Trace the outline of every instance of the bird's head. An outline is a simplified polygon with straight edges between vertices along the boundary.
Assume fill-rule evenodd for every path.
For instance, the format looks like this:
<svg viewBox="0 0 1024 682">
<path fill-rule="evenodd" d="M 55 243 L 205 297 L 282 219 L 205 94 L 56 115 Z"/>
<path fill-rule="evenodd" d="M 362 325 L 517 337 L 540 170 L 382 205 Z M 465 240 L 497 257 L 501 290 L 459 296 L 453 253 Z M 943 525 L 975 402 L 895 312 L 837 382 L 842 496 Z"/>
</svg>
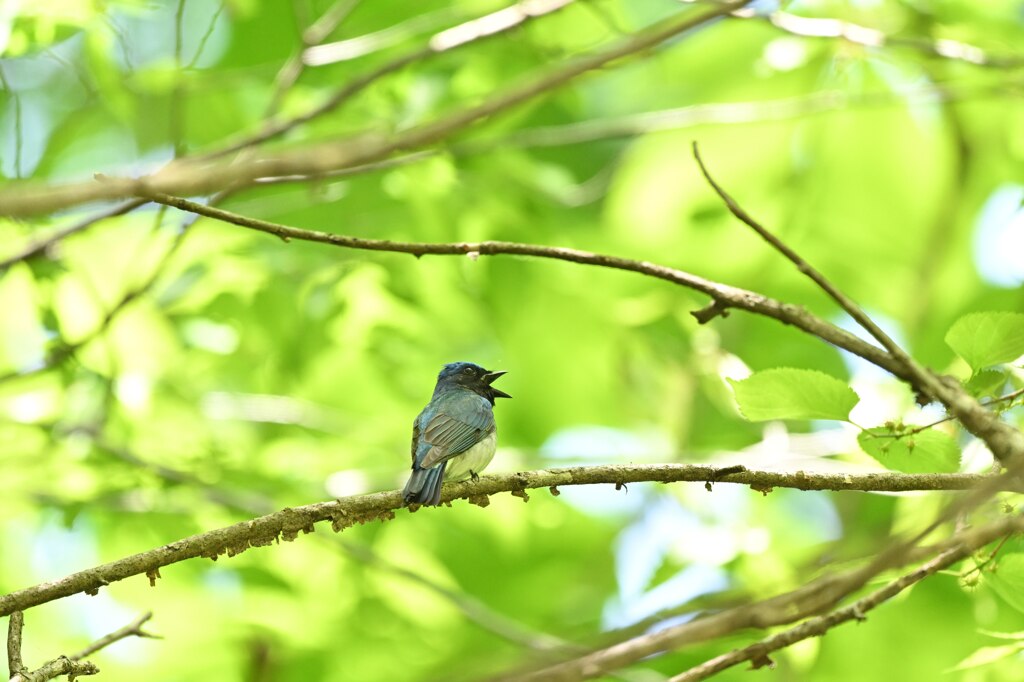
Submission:
<svg viewBox="0 0 1024 682">
<path fill-rule="evenodd" d="M 498 397 L 511 398 L 508 394 L 492 386 L 493 382 L 507 372 L 503 371 L 489 371 L 471 362 L 457 362 L 446 364 L 439 374 L 435 393 L 445 388 L 452 388 L 459 387 L 471 390 L 487 399 L 493 404 Z"/>
</svg>

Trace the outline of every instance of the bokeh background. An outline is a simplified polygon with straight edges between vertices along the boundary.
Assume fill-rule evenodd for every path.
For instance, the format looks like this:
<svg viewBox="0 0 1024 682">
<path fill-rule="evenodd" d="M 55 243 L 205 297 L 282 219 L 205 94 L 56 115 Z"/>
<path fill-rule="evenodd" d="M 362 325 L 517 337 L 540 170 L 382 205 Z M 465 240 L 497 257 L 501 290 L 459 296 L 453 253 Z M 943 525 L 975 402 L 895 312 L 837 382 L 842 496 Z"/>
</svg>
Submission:
<svg viewBox="0 0 1024 682">
<path fill-rule="evenodd" d="M 851 382 L 863 399 L 852 418 L 864 427 L 903 417 L 924 423 L 942 412 L 917 410 L 909 390 L 878 370 L 774 321 L 737 313 L 700 327 L 689 313 L 708 302 L 694 292 L 634 274 L 517 257 L 425 257 L 352 251 L 272 237 L 149 205 L 93 226 L 0 270 L 0 593 L 11 591 L 283 506 L 399 487 L 407 474 L 409 432 L 443 362 L 466 359 L 509 372 L 501 386 L 515 397 L 496 406 L 500 448 L 491 469 L 505 471 L 575 464 L 646 462 L 736 462 L 767 470 L 879 469 L 857 446 L 855 426 L 805 422 L 752 424 L 740 418 L 726 380 L 771 367 L 810 367 Z M 1024 310 L 1024 70 L 1024 5 L 1007 0 L 758 3 L 758 16 L 723 19 L 587 76 L 430 147 L 430 154 L 364 173 L 243 189 L 219 205 L 247 216 L 352 236 L 435 242 L 494 239 L 573 247 L 661 263 L 798 304 L 847 327 L 847 320 L 800 274 L 728 213 L 700 177 L 689 150 L 696 139 L 711 170 L 742 204 L 857 300 L 924 364 L 966 376 L 942 336 L 969 310 Z M 27 611 L 25 656 L 29 666 L 74 650 L 148 610 L 161 640 L 125 640 L 96 655 L 105 680 L 470 680 L 538 660 L 559 641 L 593 645 L 662 619 L 781 592 L 872 553 L 890 533 L 926 524 L 947 496 L 775 491 L 767 495 L 735 486 L 637 484 L 562 490 L 562 495 L 496 496 L 485 510 L 463 502 L 333 534 L 328 530 L 222 561 L 196 560 L 168 567 L 154 588 L 141 577 Z M 426 43 L 433 33 L 504 6 L 491 1 L 62 1 L 5 4 L 0 11 L 0 175 L 49 183 L 150 172 L 173 158 L 205 153 L 258 129 L 269 114 L 291 117 L 317 106 L 349 80 Z M 368 130 L 388 135 L 476 101 L 675 13 L 702 10 L 666 0 L 582 0 L 509 33 L 414 63 L 378 81 L 350 102 L 264 145 L 268 153 Z M 984 632 L 1022 632 L 1021 600 L 1010 572 L 967 585 L 953 573 L 930 579 L 856 624 L 778 653 L 772 680 L 1020 680 L 1020 653 L 956 670 L 979 647 L 1007 645 Z M 105 207 L 85 206 L 55 214 L 0 222 L 0 259 Z M 657 681 L 757 637 L 747 632 L 641 663 L 617 679 Z M 325 64 L 300 67 L 304 30 L 326 14 L 339 20 L 317 43 L 336 44 Z M 848 21 L 892 38 L 885 46 L 826 36 L 832 20 Z M 961 436 L 965 471 L 987 467 L 984 449 Z M 740 668 L 719 679 L 750 679 Z M 282 68 L 301 71 L 291 86 Z"/>
</svg>

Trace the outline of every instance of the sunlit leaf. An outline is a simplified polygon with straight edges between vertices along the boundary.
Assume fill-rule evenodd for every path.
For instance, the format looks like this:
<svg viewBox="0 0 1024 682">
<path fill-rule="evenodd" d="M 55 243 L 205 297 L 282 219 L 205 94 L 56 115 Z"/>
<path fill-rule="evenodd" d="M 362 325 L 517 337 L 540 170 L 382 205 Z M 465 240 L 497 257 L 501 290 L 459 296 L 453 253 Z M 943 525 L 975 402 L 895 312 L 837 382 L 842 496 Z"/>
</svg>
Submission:
<svg viewBox="0 0 1024 682">
<path fill-rule="evenodd" d="M 750 377 L 741 381 L 731 380 L 740 409 L 744 416 L 751 421 L 762 421 L 776 419 L 823 419 L 846 420 L 859 399 L 856 393 L 845 383 L 822 372 L 804 369 L 778 368 L 755 373 Z"/>
<path fill-rule="evenodd" d="M 959 467 L 961 451 L 955 440 L 946 434 L 935 429 L 929 429 L 908 435 L 896 436 L 891 430 L 884 427 L 877 427 L 863 430 L 858 436 L 858 442 L 862 449 L 888 469 L 910 473 L 949 473 L 957 471 Z"/>
<path fill-rule="evenodd" d="M 1010 362 L 1024 355 L 1024 313 L 1000 312 L 980 312 L 966 315 L 957 320 L 947 333 L 945 339 L 948 345 L 976 371 L 986 367 Z"/>
</svg>

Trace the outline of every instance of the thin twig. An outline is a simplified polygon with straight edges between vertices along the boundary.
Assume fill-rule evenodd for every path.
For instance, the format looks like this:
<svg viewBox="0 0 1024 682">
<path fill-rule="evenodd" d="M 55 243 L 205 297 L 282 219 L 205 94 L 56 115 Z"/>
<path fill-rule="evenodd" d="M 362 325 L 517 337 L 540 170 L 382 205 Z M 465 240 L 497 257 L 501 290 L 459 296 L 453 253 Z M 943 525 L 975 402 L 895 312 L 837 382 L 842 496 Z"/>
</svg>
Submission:
<svg viewBox="0 0 1024 682">
<path fill-rule="evenodd" d="M 316 523 L 331 519 L 333 528 L 338 531 L 357 523 L 393 519 L 402 502 L 398 490 L 354 496 L 286 509 L 229 526 L 197 534 L 148 551 L 133 555 L 52 581 L 0 596 L 0 616 L 82 592 L 95 593 L 103 586 L 132 576 L 152 573 L 162 567 L 197 557 L 215 558 L 222 554 L 233 556 L 253 547 L 268 545 L 280 539 L 293 540 L 302 532 L 312 532 Z M 788 473 L 742 470 L 723 475 L 718 467 L 677 464 L 649 464 L 576 467 L 484 476 L 480 480 L 445 484 L 442 491 L 442 502 L 465 498 L 477 504 L 485 504 L 487 496 L 505 492 L 519 492 L 530 489 L 603 483 L 618 484 L 641 482 L 698 482 L 735 483 L 752 486 L 759 490 L 790 486 L 802 490 L 859 490 L 864 491 L 965 490 L 997 479 L 1005 489 L 1018 490 L 1019 483 L 1009 478 L 967 474 L 907 474 L 892 472 L 861 474 Z"/>
<path fill-rule="evenodd" d="M 100 222 L 109 218 L 126 214 L 147 203 L 146 199 L 133 199 L 61 229 L 45 237 L 32 242 L 14 254 L 0 261 L 0 272 L 18 262 L 27 260 L 47 251 L 55 244 L 72 235 L 79 233 Z"/>
<path fill-rule="evenodd" d="M 0 64 L 0 83 L 3 87 L 4 91 L 8 92 L 13 102 L 14 108 L 14 162 L 13 166 L 14 176 L 18 178 L 22 177 L 22 148 L 23 142 L 22 119 L 22 105 L 20 95 L 12 89 L 8 81 L 2 64 Z"/>
<path fill-rule="evenodd" d="M 795 265 L 800 272 L 811 279 L 837 303 L 863 328 L 873 337 L 891 354 L 896 357 L 904 354 L 899 347 L 856 303 L 837 288 L 821 273 L 786 244 L 776 237 L 741 207 L 726 190 L 715 181 L 700 155 L 698 144 L 694 140 L 692 147 L 694 157 L 705 179 L 735 217 L 750 227 L 767 242 Z"/>
<path fill-rule="evenodd" d="M 301 46 L 283 65 L 275 78 L 273 92 L 264 114 L 266 120 L 263 133 L 269 131 L 273 126 L 271 119 L 275 116 L 288 93 L 298 81 L 307 66 L 302 55 L 307 48 L 318 43 L 338 27 L 358 4 L 360 0 L 338 0 L 316 21 L 309 27 L 299 31 Z"/>
<path fill-rule="evenodd" d="M 215 29 L 219 18 L 226 6 L 226 0 L 221 0 L 211 18 L 206 30 L 200 39 L 199 43 L 193 56 L 189 62 L 183 69 L 187 70 L 194 68 L 200 59 L 208 41 Z"/>
<path fill-rule="evenodd" d="M 298 240 L 322 243 L 344 248 L 423 255 L 465 255 L 472 256 L 507 254 L 559 260 L 633 272 L 678 284 L 710 296 L 715 303 L 715 315 L 728 308 L 734 308 L 765 316 L 796 327 L 831 344 L 855 354 L 905 380 L 911 380 L 904 368 L 878 347 L 849 332 L 810 314 L 798 306 L 783 303 L 760 294 L 705 279 L 683 271 L 652 263 L 562 247 L 553 247 L 513 242 L 443 243 L 401 242 L 361 238 L 299 228 L 252 218 L 170 195 L 151 193 L 146 198 L 186 211 L 270 234 L 286 241 Z M 702 324 L 713 317 L 704 309 L 692 313 Z"/>
<path fill-rule="evenodd" d="M 166 270 L 172 258 L 181 246 L 188 232 L 188 227 L 194 222 L 194 218 L 190 218 L 175 236 L 173 241 L 156 266 L 146 279 L 126 291 L 114 306 L 109 309 L 95 328 L 77 341 L 70 343 L 62 342 L 51 350 L 42 364 L 23 371 L 11 371 L 0 375 L 0 384 L 9 381 L 34 376 L 50 370 L 58 366 L 81 349 L 100 337 L 123 310 L 150 290 Z M 120 208 L 126 208 L 127 204 Z"/>
<path fill-rule="evenodd" d="M 950 377 L 940 377 L 915 361 L 897 344 L 854 302 L 791 248 L 776 237 L 748 213 L 713 179 L 701 158 L 697 144 L 693 142 L 693 154 L 706 180 L 723 201 L 732 214 L 750 227 L 794 264 L 844 309 L 853 319 L 886 349 L 888 357 L 902 370 L 896 375 L 909 382 L 921 396 L 942 402 L 966 429 L 984 441 L 998 461 L 1008 466 L 1024 468 L 1024 432 L 1004 423 L 969 394 L 958 381 Z"/>
<path fill-rule="evenodd" d="M 148 632 L 142 629 L 142 625 L 152 618 L 152 612 L 146 612 L 127 625 L 100 638 L 89 645 L 79 652 L 69 657 L 73 661 L 79 661 L 108 646 L 122 639 L 132 636 L 143 638 L 160 639 L 161 637 Z"/>
<path fill-rule="evenodd" d="M 873 438 L 887 438 L 900 439 L 918 434 L 929 429 L 941 424 L 954 420 L 956 417 L 952 415 L 947 416 L 926 424 L 913 427 L 899 432 L 872 434 Z M 1023 388 L 1001 396 L 993 398 L 983 403 L 984 407 L 989 407 L 1016 399 L 1024 394 L 1024 388 Z"/>
</svg>

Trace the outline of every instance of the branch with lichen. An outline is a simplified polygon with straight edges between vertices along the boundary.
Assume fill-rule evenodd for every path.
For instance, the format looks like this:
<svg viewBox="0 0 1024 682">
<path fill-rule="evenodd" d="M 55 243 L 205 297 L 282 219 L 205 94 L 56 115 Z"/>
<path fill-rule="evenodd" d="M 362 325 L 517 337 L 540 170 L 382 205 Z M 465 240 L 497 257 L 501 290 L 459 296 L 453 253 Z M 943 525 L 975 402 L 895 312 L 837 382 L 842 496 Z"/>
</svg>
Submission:
<svg viewBox="0 0 1024 682">
<path fill-rule="evenodd" d="M 10 613 L 7 645 L 10 682 L 41 682 L 65 675 L 71 680 L 79 676 L 96 675 L 100 669 L 93 663 L 84 659 L 102 649 L 122 639 L 132 636 L 144 638 L 157 638 L 159 637 L 143 630 L 141 626 L 152 617 L 152 613 L 148 612 L 140 616 L 133 622 L 96 640 L 81 651 L 71 656 L 60 656 L 45 663 L 37 669 L 31 671 L 24 665 L 21 654 L 24 614 L 20 610 Z"/>
<path fill-rule="evenodd" d="M 0 596 L 0 616 L 23 610 L 78 593 L 97 594 L 102 587 L 133 576 L 145 575 L 154 586 L 162 568 L 190 559 L 204 557 L 215 560 L 222 555 L 234 556 L 252 548 L 296 539 L 301 533 L 312 533 L 316 523 L 329 521 L 336 532 L 351 526 L 377 520 L 391 520 L 403 505 L 398 490 L 349 497 L 285 509 L 228 526 L 190 536 L 153 549 L 75 573 L 59 579 Z M 926 490 L 969 490 L 996 477 L 974 474 L 832 473 L 752 471 L 740 466 L 721 467 L 679 464 L 644 464 L 576 467 L 484 476 L 478 480 L 445 484 L 442 493 L 442 502 L 464 499 L 479 506 L 487 506 L 491 494 L 510 493 L 528 501 L 530 489 L 548 489 L 554 496 L 563 485 L 612 484 L 619 488 L 631 483 L 648 482 L 697 482 L 706 484 L 729 483 L 742 484 L 763 492 L 776 488 L 789 487 L 804 490 L 907 491 Z M 1008 479 L 1002 479 L 1004 488 L 1016 490 L 1018 486 Z"/>
</svg>

